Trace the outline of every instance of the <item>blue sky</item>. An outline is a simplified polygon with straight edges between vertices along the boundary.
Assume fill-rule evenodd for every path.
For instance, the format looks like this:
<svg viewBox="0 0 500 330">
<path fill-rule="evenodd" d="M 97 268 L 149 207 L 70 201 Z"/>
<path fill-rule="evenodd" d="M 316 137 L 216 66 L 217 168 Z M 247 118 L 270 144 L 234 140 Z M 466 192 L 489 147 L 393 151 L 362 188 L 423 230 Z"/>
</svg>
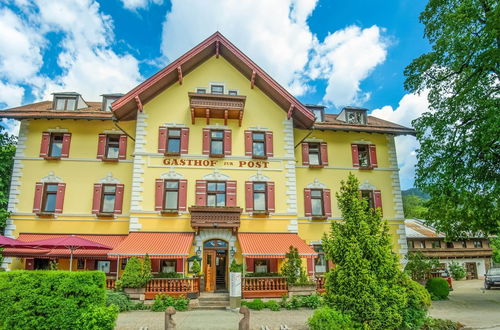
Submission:
<svg viewBox="0 0 500 330">
<path fill-rule="evenodd" d="M 404 79 L 403 70 L 412 60 L 431 48 L 423 36 L 423 27 L 417 19 L 426 4 L 422 1 L 378 1 L 368 0 L 346 1 L 306 0 L 235 0 L 213 1 L 181 0 L 8 0 L 0 4 L 0 76 L 0 109 L 47 99 L 55 91 L 78 91 L 87 100 L 99 100 L 99 95 L 108 92 L 126 92 L 217 30 L 221 32 L 304 103 L 326 104 L 329 112 L 335 113 L 344 105 L 366 106 L 376 116 L 408 126 L 427 109 L 426 95 L 408 94 L 403 88 Z M 403 190 L 413 186 L 414 165 L 416 161 L 415 150 L 419 146 L 413 137 L 398 137 L 396 142 Z M 17 126 L 12 122 L 3 122 L 14 133 Z"/>
</svg>

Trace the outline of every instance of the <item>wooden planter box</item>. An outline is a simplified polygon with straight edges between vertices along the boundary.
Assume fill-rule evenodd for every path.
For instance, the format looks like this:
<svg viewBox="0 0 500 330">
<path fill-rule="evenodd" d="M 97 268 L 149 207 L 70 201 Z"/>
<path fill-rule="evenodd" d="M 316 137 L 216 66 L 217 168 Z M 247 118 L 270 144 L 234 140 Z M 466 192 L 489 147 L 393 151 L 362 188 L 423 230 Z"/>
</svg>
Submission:
<svg viewBox="0 0 500 330">
<path fill-rule="evenodd" d="M 316 292 L 316 285 L 312 284 L 314 285 L 297 286 L 289 285 L 288 289 L 289 293 L 289 297 L 298 296 L 308 296 Z"/>
<path fill-rule="evenodd" d="M 130 299 L 135 300 L 139 300 L 144 301 L 145 299 L 145 294 L 146 288 L 124 288 L 124 292 L 128 295 Z"/>
</svg>

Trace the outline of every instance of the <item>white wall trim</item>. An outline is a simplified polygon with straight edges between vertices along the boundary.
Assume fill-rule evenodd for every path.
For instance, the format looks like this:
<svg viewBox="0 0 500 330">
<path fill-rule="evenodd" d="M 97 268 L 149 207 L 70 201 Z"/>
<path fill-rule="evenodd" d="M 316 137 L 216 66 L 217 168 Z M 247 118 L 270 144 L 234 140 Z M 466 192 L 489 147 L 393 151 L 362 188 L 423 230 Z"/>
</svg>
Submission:
<svg viewBox="0 0 500 330">
<path fill-rule="evenodd" d="M 40 181 L 46 183 L 60 183 L 64 182 L 62 178 L 60 177 L 55 176 L 54 172 L 52 171 L 50 171 L 47 176 L 41 178 Z"/>
<path fill-rule="evenodd" d="M 215 169 L 213 172 L 204 176 L 203 177 L 204 180 L 223 181 L 231 180 L 229 179 L 231 178 L 227 175 L 220 173 L 218 169 Z"/>
<path fill-rule="evenodd" d="M 376 186 L 375 186 L 371 184 L 370 184 L 368 180 L 365 180 L 364 183 L 360 184 L 359 187 L 360 190 L 377 190 Z"/>
<path fill-rule="evenodd" d="M 54 128 L 50 128 L 46 130 L 47 132 L 54 133 L 68 133 L 69 131 L 69 130 L 65 128 L 61 128 L 57 126 Z"/>
<path fill-rule="evenodd" d="M 119 184 L 120 182 L 121 181 L 117 178 L 113 177 L 113 176 L 112 172 L 109 172 L 106 177 L 103 178 L 99 180 L 100 183 L 105 184 Z"/>
<path fill-rule="evenodd" d="M 160 177 L 163 179 L 170 180 L 177 180 L 184 179 L 184 176 L 180 173 L 174 171 L 173 168 L 170 168 L 169 172 L 162 173 Z"/>
<path fill-rule="evenodd" d="M 268 177 L 262 174 L 262 171 L 259 169 L 256 174 L 249 177 L 248 181 L 252 181 L 259 182 L 259 181 L 264 182 L 268 182 L 272 180 Z"/>
<path fill-rule="evenodd" d="M 319 181 L 316 177 L 313 182 L 308 184 L 307 187 L 307 188 L 320 189 L 326 189 L 327 187 L 326 185 L 320 182 Z"/>
<path fill-rule="evenodd" d="M 235 257 L 232 257 L 230 251 L 233 249 L 236 253 L 237 249 L 235 244 L 237 237 L 232 234 L 231 230 L 223 229 L 202 229 L 199 234 L 195 236 L 195 244 L 196 246 L 195 251 L 199 249 L 202 251 L 202 257 L 203 255 L 203 242 L 214 239 L 220 239 L 228 242 L 228 247 L 229 265 Z"/>
</svg>

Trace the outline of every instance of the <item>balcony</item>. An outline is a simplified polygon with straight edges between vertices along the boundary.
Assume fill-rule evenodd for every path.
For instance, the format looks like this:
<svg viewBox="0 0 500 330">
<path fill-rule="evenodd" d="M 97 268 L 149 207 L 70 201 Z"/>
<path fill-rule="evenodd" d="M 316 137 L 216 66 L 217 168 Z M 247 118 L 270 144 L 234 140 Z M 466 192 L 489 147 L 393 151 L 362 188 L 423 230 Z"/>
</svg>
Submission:
<svg viewBox="0 0 500 330">
<path fill-rule="evenodd" d="M 193 206 L 188 209 L 191 215 L 191 226 L 195 229 L 199 230 L 201 228 L 231 228 L 235 233 L 240 225 L 240 219 L 242 208 L 236 207 L 217 207 L 197 206 Z"/>
<path fill-rule="evenodd" d="M 188 93 L 190 104 L 192 124 L 195 124 L 195 118 L 205 118 L 208 126 L 211 118 L 218 119 L 224 119 L 224 125 L 227 125 L 227 120 L 238 120 L 239 126 L 241 126 L 246 98 L 246 96 L 236 95 L 214 94 Z"/>
</svg>

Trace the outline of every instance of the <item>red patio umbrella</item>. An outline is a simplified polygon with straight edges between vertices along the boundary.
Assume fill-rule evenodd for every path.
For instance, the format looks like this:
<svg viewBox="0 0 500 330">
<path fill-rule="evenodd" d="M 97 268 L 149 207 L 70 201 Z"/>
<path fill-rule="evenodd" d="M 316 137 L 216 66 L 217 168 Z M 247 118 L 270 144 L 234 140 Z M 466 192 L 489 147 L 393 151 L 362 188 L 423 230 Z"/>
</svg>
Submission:
<svg viewBox="0 0 500 330">
<path fill-rule="evenodd" d="M 28 246 L 32 248 L 44 248 L 49 249 L 66 248 L 70 250 L 70 271 L 72 271 L 73 252 L 78 249 L 105 250 L 111 250 L 112 248 L 108 246 L 97 243 L 74 235 L 69 235 L 71 236 L 67 236 L 50 239 L 41 240 L 23 243 L 23 247 Z"/>
<path fill-rule="evenodd" d="M 25 242 L 17 241 L 19 240 L 14 239 L 1 235 L 0 236 L 0 247 L 26 247 Z"/>
</svg>

